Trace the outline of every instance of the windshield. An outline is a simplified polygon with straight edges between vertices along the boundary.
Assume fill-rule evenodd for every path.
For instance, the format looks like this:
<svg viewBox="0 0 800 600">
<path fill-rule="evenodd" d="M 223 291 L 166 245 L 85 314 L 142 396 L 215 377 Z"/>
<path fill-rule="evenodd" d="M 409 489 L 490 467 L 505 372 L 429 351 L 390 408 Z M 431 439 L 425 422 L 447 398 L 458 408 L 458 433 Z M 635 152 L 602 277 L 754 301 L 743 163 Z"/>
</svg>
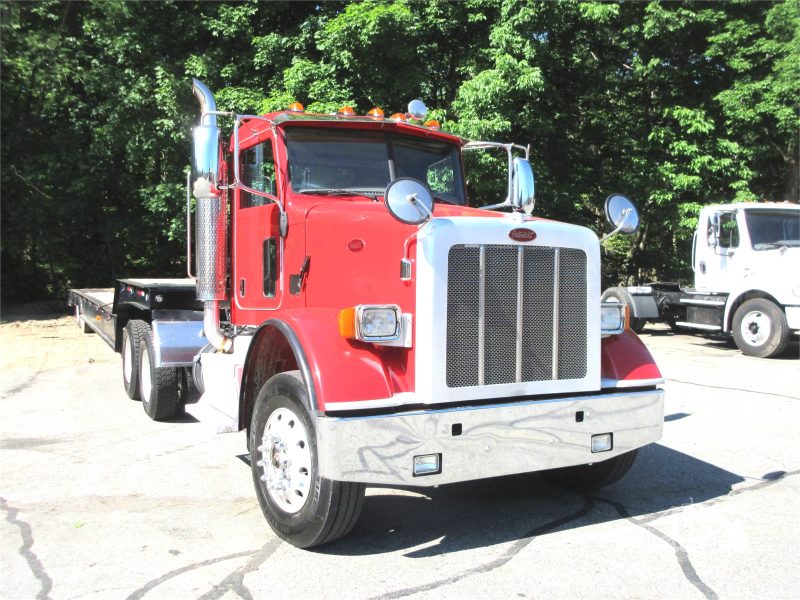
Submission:
<svg viewBox="0 0 800 600">
<path fill-rule="evenodd" d="M 348 193 L 373 196 L 382 195 L 389 182 L 398 177 L 411 177 L 426 183 L 431 189 L 436 200 L 465 205 L 464 190 L 458 148 L 450 144 L 414 137 L 374 131 L 326 128 L 295 127 L 286 129 L 290 179 L 292 191 L 300 193 L 343 194 Z"/>
<path fill-rule="evenodd" d="M 782 247 L 800 247 L 800 216 L 797 210 L 762 210 L 752 209 L 745 211 L 745 216 L 752 246 L 754 250 L 764 250 Z"/>
</svg>

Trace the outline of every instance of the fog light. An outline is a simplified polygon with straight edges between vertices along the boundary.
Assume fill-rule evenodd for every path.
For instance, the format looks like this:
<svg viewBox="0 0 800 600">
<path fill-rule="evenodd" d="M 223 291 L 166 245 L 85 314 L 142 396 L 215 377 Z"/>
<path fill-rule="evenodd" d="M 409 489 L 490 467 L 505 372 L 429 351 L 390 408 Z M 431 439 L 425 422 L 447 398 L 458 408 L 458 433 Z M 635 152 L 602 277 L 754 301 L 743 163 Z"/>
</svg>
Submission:
<svg viewBox="0 0 800 600">
<path fill-rule="evenodd" d="M 426 455 L 414 456 L 413 473 L 414 477 L 419 476 L 437 474 L 441 472 L 441 454 L 430 454 Z"/>
<path fill-rule="evenodd" d="M 591 452 L 594 453 L 604 452 L 612 450 L 613 446 L 613 433 L 606 433 L 604 434 L 599 434 L 591 436 Z"/>
</svg>

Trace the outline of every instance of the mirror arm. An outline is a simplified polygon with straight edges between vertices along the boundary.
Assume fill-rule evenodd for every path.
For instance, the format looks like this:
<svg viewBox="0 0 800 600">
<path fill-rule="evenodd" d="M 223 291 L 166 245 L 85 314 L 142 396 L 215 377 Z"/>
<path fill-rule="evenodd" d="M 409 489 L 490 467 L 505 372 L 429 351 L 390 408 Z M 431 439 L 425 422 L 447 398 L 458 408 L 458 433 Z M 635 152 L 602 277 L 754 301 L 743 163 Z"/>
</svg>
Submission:
<svg viewBox="0 0 800 600">
<path fill-rule="evenodd" d="M 599 239 L 601 243 L 609 238 L 617 234 L 625 225 L 632 211 L 630 208 L 626 208 L 623 212 L 623 217 L 619 225 L 612 231 L 606 235 Z"/>
</svg>

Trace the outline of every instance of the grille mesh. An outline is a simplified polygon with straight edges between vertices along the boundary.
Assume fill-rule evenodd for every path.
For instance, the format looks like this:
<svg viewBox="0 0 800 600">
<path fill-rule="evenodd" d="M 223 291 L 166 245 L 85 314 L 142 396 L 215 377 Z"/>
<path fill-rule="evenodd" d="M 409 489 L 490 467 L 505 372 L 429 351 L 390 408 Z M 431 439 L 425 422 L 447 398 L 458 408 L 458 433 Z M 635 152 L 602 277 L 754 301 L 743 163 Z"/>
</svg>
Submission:
<svg viewBox="0 0 800 600">
<path fill-rule="evenodd" d="M 484 386 L 517 382 L 517 310 L 520 297 L 522 302 L 521 350 L 519 380 L 525 382 L 584 378 L 587 370 L 586 346 L 587 338 L 587 284 L 586 253 L 579 249 L 532 246 L 494 245 L 455 245 L 450 250 L 448 260 L 446 382 L 450 388 L 481 385 L 480 376 L 482 363 Z M 557 374 L 553 373 L 554 323 L 557 323 Z M 522 291 L 518 290 L 520 250 L 522 247 Z M 555 290 L 556 260 L 558 260 L 558 294 Z M 483 357 L 480 356 L 481 328 L 483 336 Z M 483 276 L 480 268 L 482 251 L 485 268 Z M 559 313 L 554 320 L 553 310 L 557 304 Z"/>
</svg>

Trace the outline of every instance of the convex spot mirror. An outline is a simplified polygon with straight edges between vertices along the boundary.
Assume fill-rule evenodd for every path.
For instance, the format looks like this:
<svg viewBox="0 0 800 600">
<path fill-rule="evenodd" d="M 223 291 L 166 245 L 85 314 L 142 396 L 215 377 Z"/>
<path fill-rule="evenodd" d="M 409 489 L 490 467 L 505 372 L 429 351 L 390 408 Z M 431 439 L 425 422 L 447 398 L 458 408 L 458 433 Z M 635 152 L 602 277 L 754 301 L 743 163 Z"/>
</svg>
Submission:
<svg viewBox="0 0 800 600">
<path fill-rule="evenodd" d="M 420 121 L 424 120 L 427 114 L 427 108 L 422 100 L 416 99 L 410 102 L 408 106 L 408 112 L 410 116 L 416 120 Z"/>
<path fill-rule="evenodd" d="M 405 177 L 396 179 L 389 183 L 384 194 L 384 202 L 391 215 L 402 223 L 416 225 L 426 222 L 432 217 L 433 203 L 433 197 L 429 188 L 419 180 Z"/>
<path fill-rule="evenodd" d="M 639 218 L 637 210 L 632 201 L 625 196 L 620 194 L 612 194 L 605 200 L 605 212 L 607 220 L 614 228 L 614 233 L 620 233 L 628 235 L 632 234 L 639 228 Z"/>
<path fill-rule="evenodd" d="M 532 169 L 529 162 L 525 159 L 517 157 L 513 159 L 510 198 L 511 203 L 515 210 L 522 210 L 528 214 L 532 213 L 534 206 L 534 177 Z"/>
</svg>

